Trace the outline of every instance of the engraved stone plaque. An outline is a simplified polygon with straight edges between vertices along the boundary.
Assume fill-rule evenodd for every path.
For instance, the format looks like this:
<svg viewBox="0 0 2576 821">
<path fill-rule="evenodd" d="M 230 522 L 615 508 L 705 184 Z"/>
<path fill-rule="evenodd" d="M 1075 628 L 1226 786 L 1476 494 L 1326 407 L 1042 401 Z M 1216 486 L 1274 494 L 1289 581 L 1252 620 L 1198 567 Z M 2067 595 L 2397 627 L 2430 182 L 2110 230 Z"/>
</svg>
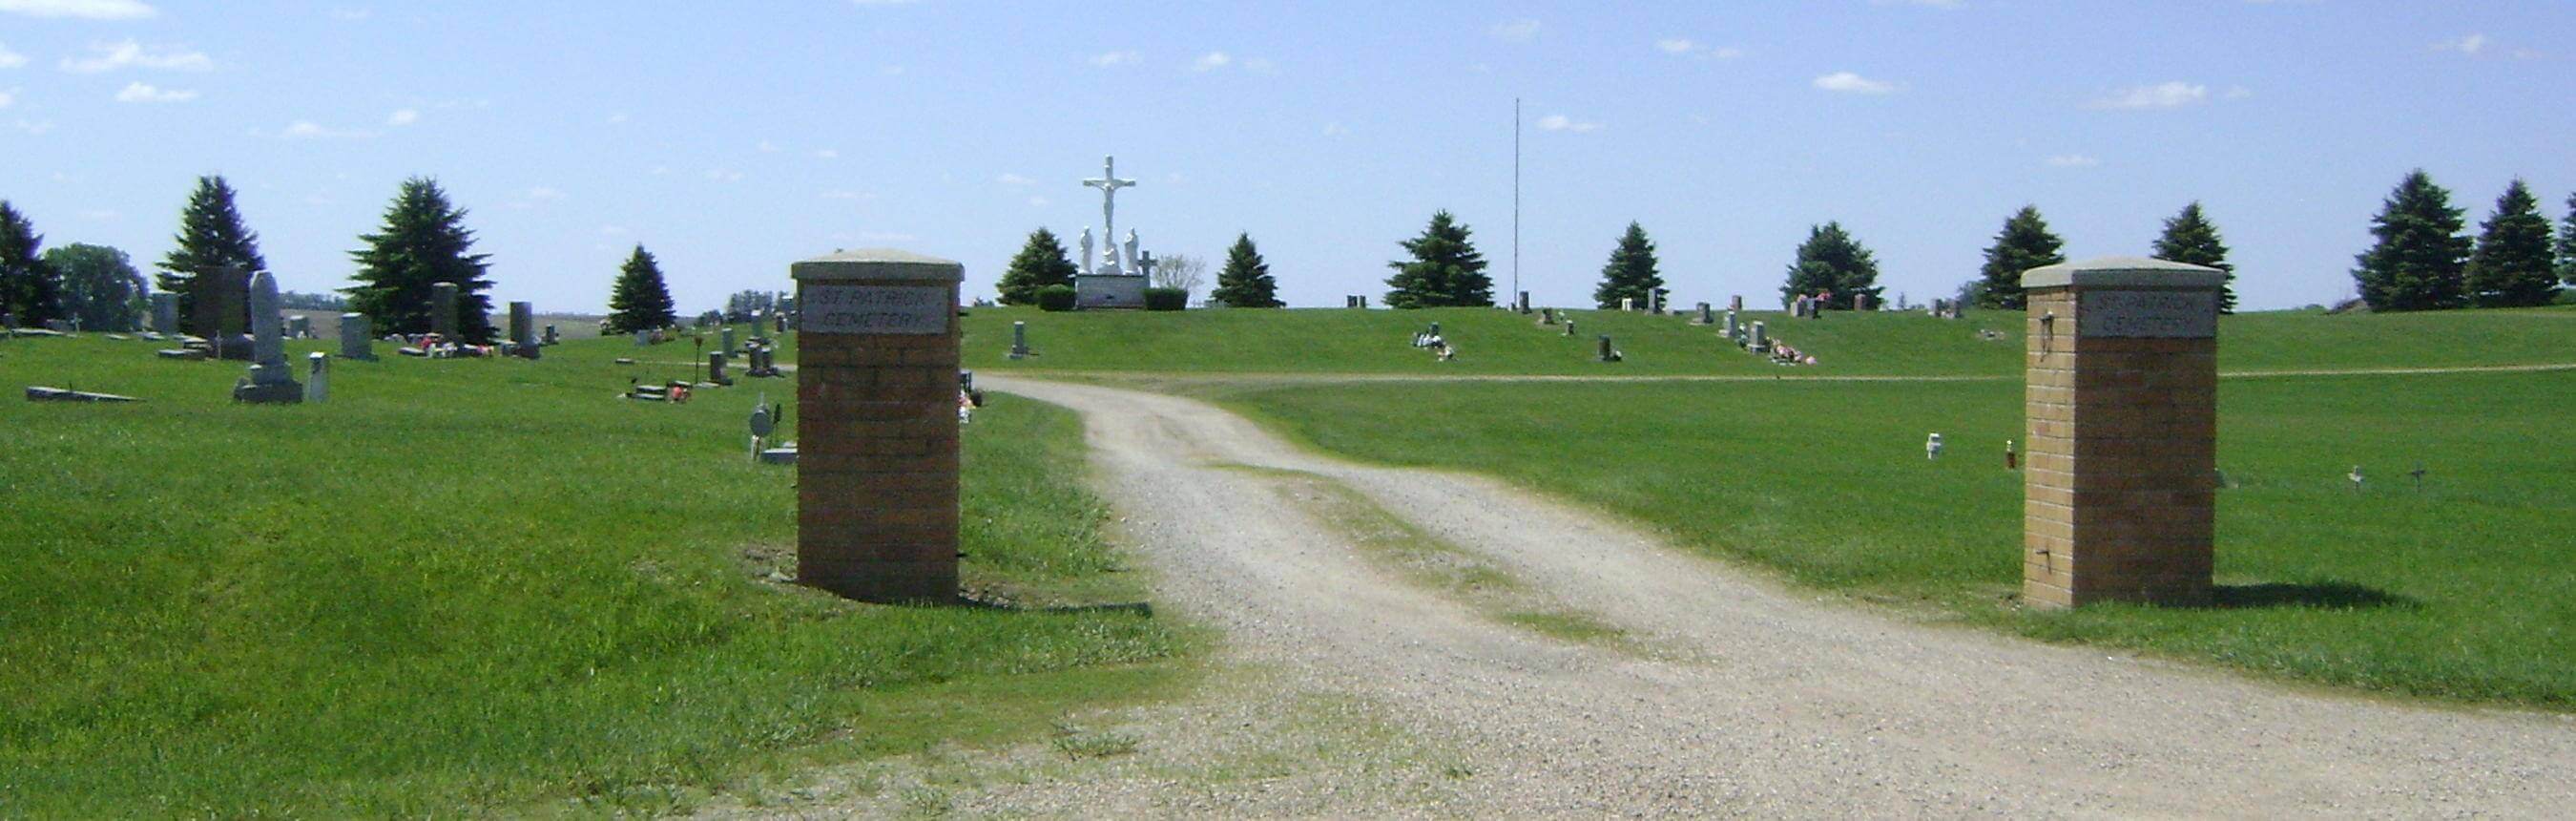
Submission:
<svg viewBox="0 0 2576 821">
<path fill-rule="evenodd" d="M 946 334 L 951 310 L 951 288 L 866 285 L 831 285 L 811 283 L 802 289 L 802 331 L 810 333 L 845 334 Z"/>
<path fill-rule="evenodd" d="M 2077 334 L 2082 337 L 2149 338 L 2211 338 L 2215 336 L 2217 320 L 2217 292 L 2207 290 L 2148 291 L 2134 290 L 2089 290 L 2079 293 Z"/>
</svg>

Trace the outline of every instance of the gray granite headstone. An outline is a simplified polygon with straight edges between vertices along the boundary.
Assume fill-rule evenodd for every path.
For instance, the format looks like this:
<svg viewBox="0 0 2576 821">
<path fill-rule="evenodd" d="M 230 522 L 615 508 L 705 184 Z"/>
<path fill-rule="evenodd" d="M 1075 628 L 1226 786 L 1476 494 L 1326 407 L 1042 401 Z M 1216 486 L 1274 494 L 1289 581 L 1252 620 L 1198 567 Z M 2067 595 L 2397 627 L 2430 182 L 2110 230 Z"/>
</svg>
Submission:
<svg viewBox="0 0 2576 821">
<path fill-rule="evenodd" d="M 720 385 L 731 384 L 726 374 L 727 354 L 721 351 L 708 352 L 708 381 Z"/>
<path fill-rule="evenodd" d="M 286 316 L 285 329 L 285 334 L 288 338 L 301 339 L 313 338 L 310 317 L 302 314 Z"/>
<path fill-rule="evenodd" d="M 1735 310 L 1729 310 L 1724 317 L 1724 333 L 1730 339 L 1735 339 L 1739 337 L 1741 330 L 1738 315 Z"/>
<path fill-rule="evenodd" d="M 257 403 L 296 403 L 304 400 L 304 388 L 295 381 L 284 358 L 282 318 L 279 313 L 280 297 L 274 276 L 264 271 L 254 275 L 248 295 L 249 311 L 253 333 L 251 347 L 254 359 L 247 382 L 235 386 L 234 399 Z"/>
<path fill-rule="evenodd" d="M 1766 323 L 1761 321 L 1756 321 L 1751 324 L 1750 341 L 1749 346 L 1757 352 L 1767 352 L 1769 348 Z"/>
<path fill-rule="evenodd" d="M 544 325 L 540 341 L 541 345 L 557 345 L 560 341 L 557 326 L 553 324 Z"/>
<path fill-rule="evenodd" d="M 177 310 L 177 293 L 159 292 L 150 295 L 152 330 L 157 333 L 167 335 L 178 333 Z"/>
<path fill-rule="evenodd" d="M 1698 324 L 1705 325 L 1711 325 L 1716 324 L 1713 307 L 1710 303 L 1702 302 L 1696 304 L 1699 316 Z"/>
<path fill-rule="evenodd" d="M 641 330 L 633 332 L 634 345 L 638 347 L 644 347 L 649 346 L 650 342 L 649 332 Z"/>
<path fill-rule="evenodd" d="M 458 311 L 459 289 L 456 283 L 440 282 L 432 284 L 432 303 L 431 308 L 432 332 L 451 342 L 455 341 L 458 331 L 459 315 Z"/>
<path fill-rule="evenodd" d="M 351 359 L 368 360 L 376 359 L 372 352 L 372 320 L 364 313 L 341 313 L 339 326 L 340 356 Z"/>
<path fill-rule="evenodd" d="M 735 329 L 730 325 L 726 325 L 721 329 L 720 338 L 720 351 L 730 353 L 737 349 Z"/>
<path fill-rule="evenodd" d="M 1013 321 L 1013 342 L 1007 357 L 1011 359 L 1020 359 L 1032 355 L 1027 345 L 1026 330 L 1026 323 L 1022 321 Z"/>
<path fill-rule="evenodd" d="M 201 272 L 195 308 L 196 332 L 205 335 L 221 358 L 232 360 L 253 360 L 252 341 L 246 333 L 248 272 L 239 266 L 226 266 Z"/>
<path fill-rule="evenodd" d="M 509 331 L 515 355 L 529 359 L 541 358 L 541 349 L 535 336 L 532 303 L 524 301 L 509 302 Z"/>
<path fill-rule="evenodd" d="M 307 403 L 317 403 L 325 401 L 328 396 L 328 385 L 329 357 L 324 353 L 317 351 L 308 354 L 308 376 L 304 390 L 304 398 Z"/>
</svg>

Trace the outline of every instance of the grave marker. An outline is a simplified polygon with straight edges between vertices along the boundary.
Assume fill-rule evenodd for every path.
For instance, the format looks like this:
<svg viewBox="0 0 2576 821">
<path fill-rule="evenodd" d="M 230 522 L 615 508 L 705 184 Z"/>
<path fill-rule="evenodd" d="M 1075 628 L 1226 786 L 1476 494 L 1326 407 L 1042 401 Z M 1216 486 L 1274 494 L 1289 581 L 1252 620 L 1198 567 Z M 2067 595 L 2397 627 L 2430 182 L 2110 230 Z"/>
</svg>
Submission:
<svg viewBox="0 0 2576 821">
<path fill-rule="evenodd" d="M 2037 608 L 2065 608 L 2104 600 L 2201 606 L 2212 599 L 2214 548 L 2217 293 L 2226 273 L 2216 269 L 2152 259 L 2106 258 L 2030 269 L 2021 280 L 2028 296 L 2025 498 L 2024 599 Z"/>
<path fill-rule="evenodd" d="M 283 356 L 281 318 L 279 314 L 280 296 L 273 274 L 263 271 L 254 276 L 248 297 L 250 318 L 254 333 L 251 348 L 254 360 L 246 380 L 236 385 L 233 395 L 234 400 L 258 403 L 293 403 L 303 401 L 303 387 L 294 381 Z"/>
<path fill-rule="evenodd" d="M 151 328 L 156 334 L 170 335 L 178 333 L 177 310 L 177 295 L 169 292 L 158 292 L 150 295 L 151 317 Z"/>
<path fill-rule="evenodd" d="M 957 595 L 959 429 L 957 420 L 959 340 L 956 305 L 964 270 L 958 263 L 896 250 L 879 249 L 830 254 L 791 265 L 800 315 L 799 397 L 805 409 L 798 459 L 798 581 L 850 598 L 880 602 L 950 602 Z"/>
<path fill-rule="evenodd" d="M 432 284 L 432 331 L 448 342 L 456 341 L 458 322 L 458 287 L 456 283 L 438 282 Z"/>
</svg>

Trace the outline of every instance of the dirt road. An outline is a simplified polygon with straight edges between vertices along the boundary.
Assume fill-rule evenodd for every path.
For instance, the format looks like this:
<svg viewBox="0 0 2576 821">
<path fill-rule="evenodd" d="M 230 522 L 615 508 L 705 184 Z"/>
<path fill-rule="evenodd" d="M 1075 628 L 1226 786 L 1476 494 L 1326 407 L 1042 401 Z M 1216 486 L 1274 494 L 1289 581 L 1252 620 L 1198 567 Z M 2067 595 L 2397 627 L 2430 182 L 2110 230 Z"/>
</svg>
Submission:
<svg viewBox="0 0 2576 821">
<path fill-rule="evenodd" d="M 1072 407 L 1084 414 L 1104 490 L 1141 553 L 1160 573 L 1159 605 L 1224 631 L 1220 664 L 1239 673 L 1202 700 L 1108 718 L 1130 751 L 1100 763 L 1062 764 L 1039 752 L 947 767 L 933 808 L 1005 815 L 1460 816 L 1743 814 L 1763 816 L 2562 816 L 2576 808 L 2576 722 L 2562 716 L 2415 706 L 2267 684 L 2193 667 L 1920 624 L 1812 598 L 1680 551 L 1607 519 L 1475 477 L 1351 465 L 1296 450 L 1238 417 L 1190 400 L 1097 387 L 985 376 L 986 387 Z M 1558 608 L 1617 626 L 1626 640 L 1578 642 L 1523 628 L 1392 569 L 1322 509 L 1280 489 L 1301 480 L 1283 470 L 1318 475 L 1526 586 Z M 824 812 L 903 809 L 891 789 Z M 919 776 L 876 770 L 873 783 L 924 783 Z M 1334 704 L 1312 721 L 1279 716 Z"/>
</svg>

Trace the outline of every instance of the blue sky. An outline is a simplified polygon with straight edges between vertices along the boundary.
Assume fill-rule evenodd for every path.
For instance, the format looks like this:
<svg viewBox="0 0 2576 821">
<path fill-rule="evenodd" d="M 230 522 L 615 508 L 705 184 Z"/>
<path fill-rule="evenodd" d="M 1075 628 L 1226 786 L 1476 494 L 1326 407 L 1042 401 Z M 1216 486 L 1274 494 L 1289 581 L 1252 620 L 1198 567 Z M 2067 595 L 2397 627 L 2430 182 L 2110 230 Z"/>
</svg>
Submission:
<svg viewBox="0 0 2576 821">
<path fill-rule="evenodd" d="M 1889 291 L 1924 301 L 1971 277 L 2005 216 L 2036 203 L 2075 257 L 2143 253 L 2165 217 L 2197 198 L 2226 233 L 2248 308 L 2335 301 L 2382 198 L 2410 168 L 2425 167 L 2478 222 L 2511 178 L 2530 181 L 2555 222 L 2576 184 L 2576 104 L 2565 91 L 2576 49 L 2576 4 L 2565 2 L 2124 2 L 1222 3 L 777 2 L 592 4 L 0 0 L 0 195 L 33 218 L 49 243 L 114 244 L 147 265 L 166 252 L 196 174 L 223 173 L 286 288 L 310 291 L 344 286 L 355 247 L 407 175 L 434 175 L 463 208 L 492 262 L 496 300 L 533 299 L 541 310 L 599 310 L 618 264 L 637 241 L 659 256 L 683 309 L 703 310 L 737 289 L 786 287 L 790 261 L 842 247 L 891 246 L 962 260 L 979 295 L 1036 226 L 1070 237 L 1099 219 L 1099 195 L 1078 185 L 1110 153 L 1140 186 L 1120 193 L 1119 221 L 1153 250 L 1219 259 L 1238 230 L 1253 234 L 1292 305 L 1338 305 L 1344 293 L 1382 293 L 1386 264 L 1440 207 L 1469 224 L 1503 292 L 1512 275 L 1512 100 L 1523 99 L 1520 281 L 1542 305 L 1585 303 L 1620 230 L 1636 219 L 1656 241 L 1677 302 L 1771 299 L 1809 225 L 1838 219 L 1878 255 Z"/>
</svg>

